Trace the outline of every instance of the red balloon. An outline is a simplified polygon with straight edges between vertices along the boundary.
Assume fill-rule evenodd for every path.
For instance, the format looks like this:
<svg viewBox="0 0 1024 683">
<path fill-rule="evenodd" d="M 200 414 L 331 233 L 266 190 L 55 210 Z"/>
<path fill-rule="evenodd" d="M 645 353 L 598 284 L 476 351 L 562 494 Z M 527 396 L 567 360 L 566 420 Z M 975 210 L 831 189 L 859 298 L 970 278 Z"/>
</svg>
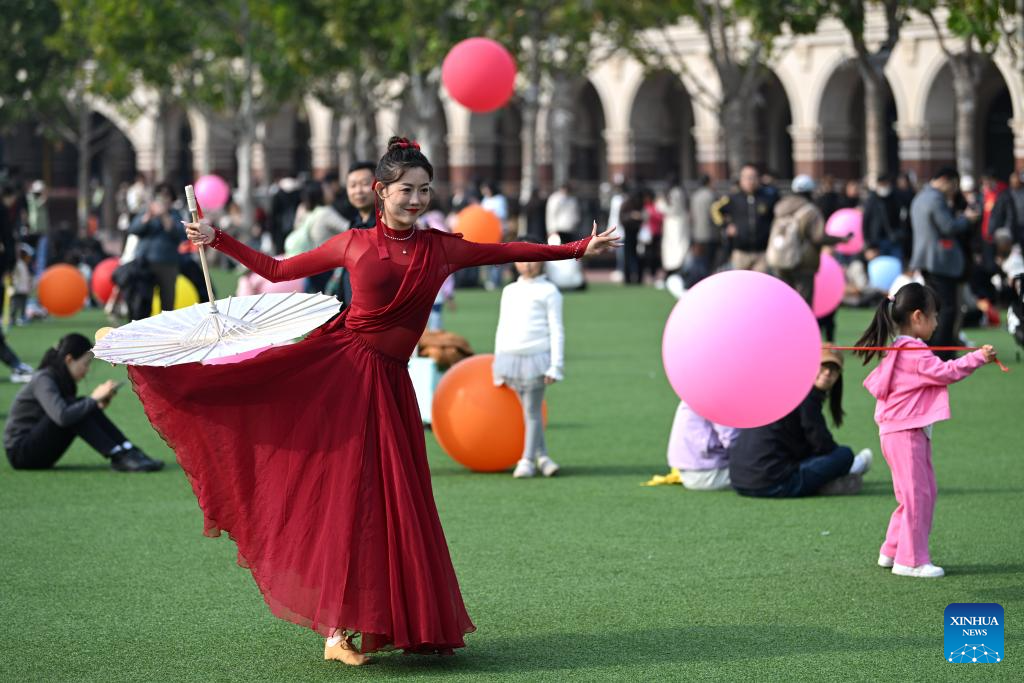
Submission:
<svg viewBox="0 0 1024 683">
<path fill-rule="evenodd" d="M 432 431 L 444 451 L 456 461 L 471 470 L 479 472 L 495 472 L 511 468 L 522 455 L 525 437 L 525 427 L 521 404 L 514 391 L 507 387 L 495 387 L 492 377 L 493 354 L 480 354 L 458 362 L 443 375 L 435 391 L 432 406 Z M 546 423 L 546 401 L 541 405 Z"/>
<path fill-rule="evenodd" d="M 75 267 L 67 264 L 57 264 L 47 269 L 40 278 L 38 285 L 38 296 L 40 304 L 50 313 L 55 316 L 62 317 L 74 315 L 83 307 L 88 294 L 88 286 L 84 277 Z"/>
<path fill-rule="evenodd" d="M 490 39 L 477 37 L 461 41 L 450 50 L 442 65 L 442 80 L 448 92 L 457 102 L 477 113 L 486 113 L 504 106 L 514 93 L 516 66 L 514 58 L 502 45 Z"/>
<path fill-rule="evenodd" d="M 462 234 L 469 241 L 480 243 L 501 243 L 502 235 L 501 221 L 495 214 L 479 205 L 471 205 L 459 212 L 455 226 L 456 231 Z"/>
<path fill-rule="evenodd" d="M 119 260 L 113 256 L 100 262 L 93 270 L 91 278 L 91 290 L 96 299 L 105 304 L 111 296 L 114 285 L 112 278 L 114 272 L 119 265 Z"/>
</svg>

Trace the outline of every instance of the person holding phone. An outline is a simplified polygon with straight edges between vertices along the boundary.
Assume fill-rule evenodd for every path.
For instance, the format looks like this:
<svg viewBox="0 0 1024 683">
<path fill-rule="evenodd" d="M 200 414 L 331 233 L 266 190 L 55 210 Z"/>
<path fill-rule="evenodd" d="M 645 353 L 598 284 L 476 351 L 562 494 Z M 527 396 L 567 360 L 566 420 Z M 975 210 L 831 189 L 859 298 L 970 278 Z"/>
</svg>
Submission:
<svg viewBox="0 0 1024 683">
<path fill-rule="evenodd" d="M 137 217 L 130 226 L 129 233 L 140 237 L 135 257 L 152 275 L 156 285 L 159 289 L 161 310 L 165 311 L 174 310 L 176 280 L 180 272 L 180 256 L 177 248 L 186 239 L 184 229 L 181 222 L 182 216 L 174 206 L 176 194 L 168 183 L 160 183 L 155 190 L 155 197 L 147 212 Z M 145 317 L 149 310 L 133 311 L 133 318 Z"/>
<path fill-rule="evenodd" d="M 114 471 L 129 472 L 155 471 L 163 468 L 164 462 L 151 458 L 134 446 L 104 413 L 123 382 L 108 380 L 97 386 L 88 397 L 77 397 L 77 385 L 86 377 L 93 357 L 92 342 L 82 334 L 72 333 L 63 337 L 56 346 L 47 350 L 31 380 L 17 394 L 10 409 L 4 432 L 4 445 L 9 462 L 14 469 L 50 469 L 63 456 L 76 437 L 80 437 L 111 462 Z"/>
</svg>

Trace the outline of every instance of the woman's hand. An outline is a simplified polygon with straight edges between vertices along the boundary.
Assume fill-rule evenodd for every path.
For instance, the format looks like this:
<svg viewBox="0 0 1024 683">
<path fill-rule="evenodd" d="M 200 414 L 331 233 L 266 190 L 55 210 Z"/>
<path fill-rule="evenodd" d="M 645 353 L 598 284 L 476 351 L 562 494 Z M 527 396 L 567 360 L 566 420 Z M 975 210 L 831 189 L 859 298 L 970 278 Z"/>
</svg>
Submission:
<svg viewBox="0 0 1024 683">
<path fill-rule="evenodd" d="M 622 246 L 622 243 L 617 234 L 615 227 L 610 228 L 602 233 L 598 234 L 596 220 L 593 224 L 592 237 L 583 256 L 588 257 L 602 254 L 613 250 Z"/>
<path fill-rule="evenodd" d="M 545 375 L 544 378 L 544 384 L 548 386 L 553 384 L 557 382 L 558 380 L 553 377 L 549 375 Z"/>
<path fill-rule="evenodd" d="M 117 389 L 117 383 L 113 380 L 107 380 L 94 389 L 90 396 L 98 403 L 101 408 L 106 408 L 115 394 Z"/>
<path fill-rule="evenodd" d="M 211 243 L 215 236 L 214 229 L 209 225 L 201 223 L 191 223 L 182 221 L 185 226 L 187 238 L 193 243 L 197 245 L 203 245 Z"/>
</svg>

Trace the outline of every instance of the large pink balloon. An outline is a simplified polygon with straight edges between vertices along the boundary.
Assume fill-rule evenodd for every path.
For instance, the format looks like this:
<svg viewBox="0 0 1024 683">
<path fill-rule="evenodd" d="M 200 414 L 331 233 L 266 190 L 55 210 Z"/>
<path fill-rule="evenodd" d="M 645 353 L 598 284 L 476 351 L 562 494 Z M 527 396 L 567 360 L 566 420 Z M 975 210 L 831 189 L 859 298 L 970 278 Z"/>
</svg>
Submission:
<svg viewBox="0 0 1024 683">
<path fill-rule="evenodd" d="M 215 211 L 222 209 L 227 203 L 230 197 L 230 187 L 224 179 L 216 175 L 211 174 L 202 176 L 196 180 L 194 187 L 196 198 L 200 206 L 204 211 L 208 210 Z"/>
<path fill-rule="evenodd" d="M 445 58 L 442 67 L 442 80 L 449 94 L 459 103 L 475 112 L 484 113 L 500 108 L 510 99 L 514 90 L 516 65 L 512 55 L 500 44 L 490 39 L 477 37 L 464 40 L 455 45 Z"/>
<path fill-rule="evenodd" d="M 842 237 L 852 233 L 853 237 L 850 241 L 836 245 L 836 250 L 840 253 L 846 255 L 854 255 L 860 253 L 864 247 L 864 243 L 862 226 L 863 222 L 863 214 L 860 209 L 846 208 L 834 212 L 829 218 L 826 225 L 826 233 L 833 236 Z"/>
<path fill-rule="evenodd" d="M 814 278 L 813 313 L 818 319 L 827 316 L 838 308 L 843 298 L 845 287 L 845 275 L 842 267 L 834 257 L 827 253 L 822 253 L 819 268 Z"/>
<path fill-rule="evenodd" d="M 806 397 L 812 386 L 820 364 L 821 345 L 817 321 L 804 300 L 790 287 L 776 278 L 752 271 L 735 270 L 713 275 L 694 286 L 675 306 L 668 319 L 663 336 L 663 362 L 669 381 L 679 397 L 701 416 L 713 422 L 740 428 L 760 426 L 774 421 L 788 414 Z"/>
</svg>

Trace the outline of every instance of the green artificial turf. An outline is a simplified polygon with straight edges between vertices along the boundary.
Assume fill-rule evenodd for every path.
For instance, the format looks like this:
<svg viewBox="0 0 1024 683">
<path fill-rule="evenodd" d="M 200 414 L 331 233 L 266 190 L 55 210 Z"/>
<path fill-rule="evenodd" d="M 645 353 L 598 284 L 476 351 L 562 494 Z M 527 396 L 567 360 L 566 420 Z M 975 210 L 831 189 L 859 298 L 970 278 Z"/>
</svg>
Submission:
<svg viewBox="0 0 1024 683">
<path fill-rule="evenodd" d="M 600 285 L 565 297 L 567 345 L 566 381 L 550 389 L 548 445 L 563 471 L 556 479 L 514 480 L 508 475 L 471 474 L 447 458 L 427 434 L 435 495 L 468 608 L 478 628 L 454 658 L 378 655 L 375 666 L 356 669 L 322 661 L 322 638 L 271 616 L 247 571 L 236 566 L 232 542 L 202 537 L 202 518 L 189 486 L 129 390 L 118 397 L 109 412 L 135 442 L 170 465 L 160 474 L 119 475 L 79 442 L 52 472 L 16 472 L 0 464 L 0 681 L 339 680 L 855 680 L 1016 679 L 1024 678 L 1024 546 L 1022 539 L 1024 369 L 1005 330 L 970 330 L 972 340 L 997 344 L 1012 370 L 1008 376 L 989 365 L 952 390 L 953 420 L 936 426 L 934 460 L 940 489 L 931 552 L 949 576 L 933 581 L 897 578 L 874 564 L 894 500 L 872 417 L 873 402 L 860 385 L 867 370 L 848 360 L 846 375 L 847 424 L 836 433 L 841 443 L 876 449 L 875 466 L 857 497 L 751 501 L 732 494 L 688 492 L 677 486 L 646 488 L 639 483 L 666 469 L 665 449 L 676 401 L 660 367 L 661 330 L 673 302 L 665 292 Z M 951 602 L 998 602 L 1006 609 L 1006 659 L 1000 664 L 971 667 L 943 661 L 943 609 Z M 457 312 L 445 314 L 448 328 L 466 335 L 479 353 L 492 350 L 499 293 L 459 291 Z M 91 332 L 107 323 L 94 311 L 12 330 L 9 342 L 33 365 L 47 345 L 68 331 Z M 867 322 L 868 312 L 842 310 L 838 319 L 840 342 L 851 343 Z M 96 362 L 84 389 L 125 372 Z M 18 386 L 2 383 L 0 409 L 5 412 Z M 224 292 L 230 276 L 218 274 Z"/>
</svg>

